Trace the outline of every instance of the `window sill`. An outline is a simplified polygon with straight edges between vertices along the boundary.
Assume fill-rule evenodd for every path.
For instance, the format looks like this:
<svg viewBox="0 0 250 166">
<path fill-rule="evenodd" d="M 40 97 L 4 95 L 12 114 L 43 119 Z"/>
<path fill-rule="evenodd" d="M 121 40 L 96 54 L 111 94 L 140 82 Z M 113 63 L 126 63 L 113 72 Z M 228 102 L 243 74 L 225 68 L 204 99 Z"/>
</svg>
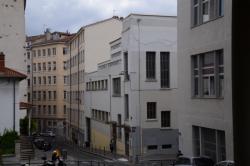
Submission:
<svg viewBox="0 0 250 166">
<path fill-rule="evenodd" d="M 146 122 L 154 122 L 158 121 L 158 119 L 146 119 Z"/>
<path fill-rule="evenodd" d="M 146 79 L 145 82 L 157 82 L 157 80 L 155 79 Z"/>
<path fill-rule="evenodd" d="M 121 94 L 113 94 L 112 97 L 121 97 Z"/>
<path fill-rule="evenodd" d="M 225 98 L 223 97 L 209 96 L 201 96 L 203 97 L 199 96 L 193 96 L 190 98 L 195 99 L 215 99 L 222 100 Z"/>
<path fill-rule="evenodd" d="M 161 87 L 160 90 L 172 90 L 172 88 L 168 87 Z"/>
<path fill-rule="evenodd" d="M 223 17 L 224 17 L 224 15 L 222 16 L 218 16 L 218 17 L 205 22 L 195 25 L 191 25 L 191 29 L 193 29 L 200 26 L 204 25 L 210 22 L 214 21 Z"/>
<path fill-rule="evenodd" d="M 172 128 L 170 127 L 161 127 L 160 130 L 172 130 Z"/>
</svg>

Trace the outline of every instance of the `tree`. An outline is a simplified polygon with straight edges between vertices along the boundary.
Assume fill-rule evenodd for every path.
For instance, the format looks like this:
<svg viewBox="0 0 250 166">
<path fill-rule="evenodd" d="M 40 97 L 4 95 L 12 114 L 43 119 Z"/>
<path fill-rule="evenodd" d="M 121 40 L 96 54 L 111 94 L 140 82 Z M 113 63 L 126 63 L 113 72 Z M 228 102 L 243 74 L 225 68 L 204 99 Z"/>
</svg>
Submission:
<svg viewBox="0 0 250 166">
<path fill-rule="evenodd" d="M 27 116 L 25 118 L 20 120 L 20 133 L 23 135 L 28 135 L 29 131 L 29 120 Z M 36 131 L 37 127 L 35 121 L 33 120 L 31 120 L 31 133 L 35 131 Z"/>
<path fill-rule="evenodd" d="M 9 130 L 5 129 L 3 134 L 0 138 L 0 145 L 1 153 L 6 154 L 13 154 L 15 151 L 15 140 L 19 139 L 19 137 L 16 131 Z"/>
</svg>

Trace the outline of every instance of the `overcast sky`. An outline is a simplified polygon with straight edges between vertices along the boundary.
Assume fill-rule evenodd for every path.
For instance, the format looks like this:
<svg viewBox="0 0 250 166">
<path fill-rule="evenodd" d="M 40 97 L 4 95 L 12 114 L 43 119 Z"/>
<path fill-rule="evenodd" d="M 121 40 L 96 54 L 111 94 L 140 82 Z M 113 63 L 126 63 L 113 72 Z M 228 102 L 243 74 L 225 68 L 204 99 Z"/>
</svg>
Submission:
<svg viewBox="0 0 250 166">
<path fill-rule="evenodd" d="M 104 19 L 112 17 L 114 15 L 125 17 L 131 13 L 151 14 L 172 15 L 176 15 L 177 11 L 177 0 L 27 0 L 26 13 L 26 35 L 35 35 L 43 33 L 45 28 L 49 28 L 53 31 L 64 31 L 75 32 L 82 26 Z"/>
</svg>

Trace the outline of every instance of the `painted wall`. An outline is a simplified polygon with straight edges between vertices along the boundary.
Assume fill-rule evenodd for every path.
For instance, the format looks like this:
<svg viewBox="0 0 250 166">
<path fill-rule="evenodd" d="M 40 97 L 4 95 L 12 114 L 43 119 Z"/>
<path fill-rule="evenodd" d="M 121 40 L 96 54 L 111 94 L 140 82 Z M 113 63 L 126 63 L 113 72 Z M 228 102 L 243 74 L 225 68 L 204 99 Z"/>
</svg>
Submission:
<svg viewBox="0 0 250 166">
<path fill-rule="evenodd" d="M 232 0 L 224 1 L 224 16 L 213 21 L 208 22 L 197 27 L 191 28 L 191 5 L 190 1 L 179 0 L 178 3 L 178 96 L 178 100 L 180 104 L 176 105 L 178 109 L 180 133 L 181 133 L 180 142 L 181 149 L 184 155 L 193 155 L 192 129 L 192 125 L 200 126 L 225 131 L 226 143 L 226 157 L 229 161 L 233 159 L 233 137 L 232 114 L 231 66 L 231 27 L 232 9 L 231 11 L 232 4 Z M 214 98 L 208 99 L 193 99 L 191 92 L 191 55 L 197 54 L 210 51 L 216 50 L 219 49 L 224 49 L 224 97 L 219 99 Z"/>
</svg>

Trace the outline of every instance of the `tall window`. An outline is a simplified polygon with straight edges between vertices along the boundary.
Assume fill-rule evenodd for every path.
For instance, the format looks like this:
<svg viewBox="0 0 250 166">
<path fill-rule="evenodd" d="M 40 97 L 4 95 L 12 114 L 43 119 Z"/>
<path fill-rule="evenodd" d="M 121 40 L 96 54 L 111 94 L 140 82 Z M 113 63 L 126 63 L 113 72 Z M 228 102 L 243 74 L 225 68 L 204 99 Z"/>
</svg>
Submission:
<svg viewBox="0 0 250 166">
<path fill-rule="evenodd" d="M 51 115 L 51 107 L 52 106 L 48 105 L 48 114 Z"/>
<path fill-rule="evenodd" d="M 56 61 L 53 61 L 53 70 L 56 70 Z"/>
<path fill-rule="evenodd" d="M 46 62 L 43 62 L 43 71 L 46 71 Z"/>
<path fill-rule="evenodd" d="M 56 105 L 54 105 L 53 108 L 53 114 L 56 115 L 57 109 Z"/>
<path fill-rule="evenodd" d="M 161 52 L 160 55 L 160 63 L 161 67 L 160 65 L 161 73 L 161 87 L 164 88 L 169 88 L 170 86 L 170 74 L 169 70 L 170 66 L 169 56 L 169 52 Z"/>
<path fill-rule="evenodd" d="M 43 76 L 43 84 L 46 85 L 46 76 Z"/>
<path fill-rule="evenodd" d="M 120 139 L 122 138 L 122 133 L 121 122 L 122 124 L 121 119 L 122 119 L 121 114 L 118 114 L 117 117 L 117 121 L 118 125 L 117 130 L 117 138 Z"/>
<path fill-rule="evenodd" d="M 156 77 L 155 66 L 156 68 L 155 63 L 155 59 L 156 55 L 155 57 L 156 53 L 154 52 L 146 52 L 146 78 L 149 79 L 155 79 Z"/>
<path fill-rule="evenodd" d="M 41 77 L 38 77 L 38 84 L 41 85 Z"/>
<path fill-rule="evenodd" d="M 192 25 L 195 26 L 199 25 L 208 21 L 215 19 L 224 15 L 224 0 L 192 0 Z"/>
<path fill-rule="evenodd" d="M 53 76 L 53 83 L 56 84 L 56 76 Z"/>
<path fill-rule="evenodd" d="M 194 155 L 197 156 L 207 156 L 211 157 L 214 161 L 221 161 L 226 159 L 225 140 L 225 132 L 221 130 L 219 130 L 207 128 L 197 126 L 193 126 L 193 147 Z"/>
<path fill-rule="evenodd" d="M 126 80 L 130 79 L 128 77 L 128 52 L 124 52 L 124 79 Z"/>
<path fill-rule="evenodd" d="M 192 86 L 193 96 L 206 97 L 223 97 L 224 89 L 224 79 L 223 50 L 215 50 L 217 51 L 213 51 L 192 56 Z"/>
<path fill-rule="evenodd" d="M 116 78 L 113 78 L 113 95 L 116 96 L 120 96 L 121 94 L 121 81 L 120 77 Z"/>
<path fill-rule="evenodd" d="M 36 51 L 34 49 L 32 52 L 33 57 L 36 57 Z"/>
<path fill-rule="evenodd" d="M 36 85 L 36 77 L 33 77 L 33 84 Z"/>
<path fill-rule="evenodd" d="M 48 76 L 48 83 L 50 86 L 51 82 L 51 76 Z"/>
<path fill-rule="evenodd" d="M 52 51 L 53 55 L 56 55 L 56 48 L 52 48 Z"/>
<path fill-rule="evenodd" d="M 64 110 L 63 111 L 65 115 L 66 113 L 66 105 L 64 105 Z"/>
<path fill-rule="evenodd" d="M 27 59 L 30 59 L 30 52 L 27 52 Z"/>
<path fill-rule="evenodd" d="M 38 63 L 38 71 L 41 71 L 41 63 Z"/>
<path fill-rule="evenodd" d="M 51 100 L 52 99 L 51 92 L 52 91 L 48 91 L 48 99 Z"/>
<path fill-rule="evenodd" d="M 47 51 L 48 56 L 51 56 L 51 49 L 49 47 Z"/>
<path fill-rule="evenodd" d="M 67 48 L 65 46 L 63 49 L 63 55 L 66 55 L 67 53 Z"/>
<path fill-rule="evenodd" d="M 57 95 L 56 91 L 53 91 L 54 100 L 56 100 L 57 96 Z"/>
<path fill-rule="evenodd" d="M 27 65 L 27 73 L 30 73 L 31 69 L 30 71 L 31 68 L 30 65 Z"/>
<path fill-rule="evenodd" d="M 51 71 L 51 62 L 48 62 L 48 71 Z"/>
<path fill-rule="evenodd" d="M 147 102 L 147 119 L 156 119 L 156 102 Z"/>
<path fill-rule="evenodd" d="M 43 91 L 43 99 L 45 102 L 46 98 L 46 91 Z"/>
<path fill-rule="evenodd" d="M 170 111 L 161 111 L 161 127 L 170 127 Z"/>
<path fill-rule="evenodd" d="M 46 56 L 46 50 L 44 49 L 41 51 L 43 52 L 43 56 Z"/>
<path fill-rule="evenodd" d="M 38 50 L 38 57 L 41 57 L 41 50 Z"/>
<path fill-rule="evenodd" d="M 125 94 L 124 98 L 125 102 L 124 100 L 125 108 L 125 120 L 128 120 L 129 118 L 129 98 L 128 94 Z"/>
<path fill-rule="evenodd" d="M 36 71 L 36 63 L 33 63 L 33 71 Z"/>
</svg>

